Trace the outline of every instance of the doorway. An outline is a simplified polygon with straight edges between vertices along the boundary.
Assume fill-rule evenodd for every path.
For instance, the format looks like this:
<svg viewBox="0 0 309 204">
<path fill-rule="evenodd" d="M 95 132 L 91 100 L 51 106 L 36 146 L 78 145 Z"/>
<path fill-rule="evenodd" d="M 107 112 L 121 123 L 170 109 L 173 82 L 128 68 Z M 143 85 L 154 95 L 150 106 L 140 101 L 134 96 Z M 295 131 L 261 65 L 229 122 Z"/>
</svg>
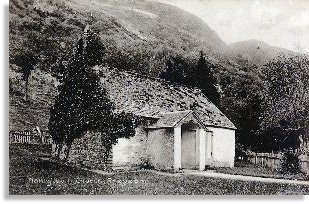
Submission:
<svg viewBox="0 0 309 204">
<path fill-rule="evenodd" d="M 198 169 L 199 167 L 199 141 L 197 137 L 197 130 L 196 125 L 190 124 L 184 124 L 182 125 L 181 138 L 181 167 L 185 169 Z"/>
</svg>

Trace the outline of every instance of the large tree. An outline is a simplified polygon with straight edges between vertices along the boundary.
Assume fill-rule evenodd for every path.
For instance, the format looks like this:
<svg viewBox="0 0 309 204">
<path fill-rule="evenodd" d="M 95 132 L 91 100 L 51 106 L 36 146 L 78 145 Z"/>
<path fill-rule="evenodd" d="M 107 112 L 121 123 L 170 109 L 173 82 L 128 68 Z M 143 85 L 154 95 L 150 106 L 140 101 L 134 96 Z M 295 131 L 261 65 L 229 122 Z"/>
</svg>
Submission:
<svg viewBox="0 0 309 204">
<path fill-rule="evenodd" d="M 161 78 L 162 78 L 168 81 L 180 84 L 187 84 L 188 72 L 189 67 L 190 69 L 190 65 L 186 59 L 179 55 L 175 55 L 177 56 L 172 56 L 168 59 L 166 63 L 166 67 L 165 71 L 161 74 Z"/>
<path fill-rule="evenodd" d="M 68 155 L 71 145 L 75 138 L 80 138 L 88 131 L 95 130 L 102 126 L 107 126 L 112 117 L 113 105 L 107 96 L 107 92 L 101 85 L 99 78 L 89 65 L 94 65 L 94 63 L 90 62 L 91 57 L 88 58 L 87 54 L 84 50 L 82 42 L 88 38 L 79 40 L 75 55 L 68 64 L 67 71 L 63 77 L 63 83 L 59 88 L 59 95 L 56 97 L 54 106 L 52 107 L 50 115 L 49 128 L 50 133 L 53 139 L 58 145 L 58 157 L 64 144 L 68 147 L 66 154 Z"/>
<path fill-rule="evenodd" d="M 217 89 L 218 84 L 216 79 L 213 74 L 213 70 L 215 66 L 206 60 L 203 52 L 201 50 L 200 56 L 197 62 L 195 63 L 179 55 L 172 56 L 168 59 L 166 63 L 166 67 L 165 71 L 161 74 L 161 78 L 165 79 L 165 80 L 173 82 L 190 86 L 194 86 L 200 88 L 204 94 L 208 97 L 211 102 L 218 106 L 220 105 L 220 95 Z"/>
<path fill-rule="evenodd" d="M 295 56 L 281 56 L 277 59 L 275 59 L 266 64 L 264 70 L 267 93 L 265 98 L 262 119 L 263 120 L 262 127 L 268 134 L 267 134 L 269 142 L 272 140 L 280 145 L 281 149 L 296 148 L 299 144 L 299 137 L 306 139 L 308 139 L 307 132 L 308 128 L 309 98 L 309 61 L 308 56 L 302 55 Z"/>
<path fill-rule="evenodd" d="M 28 88 L 29 78 L 31 74 L 31 71 L 35 69 L 35 67 L 38 62 L 38 60 L 34 53 L 30 52 L 22 52 L 14 56 L 14 57 L 11 62 L 14 64 L 15 64 L 21 68 L 20 72 L 22 73 L 22 78 L 25 82 L 25 93 L 27 96 Z"/>
<path fill-rule="evenodd" d="M 129 117 L 124 114 L 114 114 L 114 104 L 109 100 L 106 90 L 101 85 L 99 76 L 93 71 L 93 66 L 98 65 L 102 62 L 102 57 L 104 54 L 104 47 L 100 40 L 101 39 L 88 29 L 86 29 L 83 37 L 79 40 L 71 58 L 69 58 L 66 66 L 61 73 L 63 83 L 59 87 L 59 94 L 56 98 L 55 103 L 50 112 L 49 130 L 53 140 L 57 145 L 58 150 L 57 154 L 58 158 L 62 152 L 65 151 L 65 159 L 68 159 L 69 151 L 74 139 L 82 137 L 88 131 L 102 131 L 103 145 L 110 145 L 115 143 L 117 137 L 122 137 L 125 133 L 129 136 L 134 135 L 134 128 L 121 129 L 121 121 L 125 120 L 128 125 L 134 122 L 128 119 Z M 126 127 L 133 127 L 133 125 L 129 125 Z M 105 146 L 107 150 L 110 146 Z"/>
<path fill-rule="evenodd" d="M 204 53 L 201 50 L 199 59 L 191 74 L 191 83 L 196 86 L 200 88 L 204 94 L 208 97 L 211 102 L 218 106 L 220 105 L 220 95 L 217 89 L 218 84 L 216 79 L 213 74 L 214 65 L 206 61 Z"/>
</svg>

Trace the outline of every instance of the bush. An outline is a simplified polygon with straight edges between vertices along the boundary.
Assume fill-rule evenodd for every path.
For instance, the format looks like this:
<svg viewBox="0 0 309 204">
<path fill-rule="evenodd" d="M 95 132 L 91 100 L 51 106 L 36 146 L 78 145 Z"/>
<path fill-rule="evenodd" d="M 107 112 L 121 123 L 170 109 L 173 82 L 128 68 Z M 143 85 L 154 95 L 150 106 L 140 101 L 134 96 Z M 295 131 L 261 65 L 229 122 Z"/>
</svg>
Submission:
<svg viewBox="0 0 309 204">
<path fill-rule="evenodd" d="M 150 163 L 148 159 L 143 159 L 141 166 L 140 164 L 140 169 L 145 170 L 154 170 L 155 169 L 153 165 L 151 164 Z"/>
<path fill-rule="evenodd" d="M 300 168 L 298 154 L 293 152 L 293 151 L 288 150 L 283 153 L 281 168 L 281 172 L 279 173 L 288 174 L 295 174 L 300 173 Z"/>
</svg>

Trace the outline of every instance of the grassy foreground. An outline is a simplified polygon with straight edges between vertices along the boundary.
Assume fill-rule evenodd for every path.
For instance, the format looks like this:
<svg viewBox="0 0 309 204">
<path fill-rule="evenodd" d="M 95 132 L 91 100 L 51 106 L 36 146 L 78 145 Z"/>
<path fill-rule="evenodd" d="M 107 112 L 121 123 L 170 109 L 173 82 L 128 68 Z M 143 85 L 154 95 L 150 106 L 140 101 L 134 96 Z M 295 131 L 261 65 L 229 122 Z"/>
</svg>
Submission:
<svg viewBox="0 0 309 204">
<path fill-rule="evenodd" d="M 24 146 L 18 146 L 10 145 L 10 167 L 9 190 L 10 194 L 72 194 L 107 195 L 131 194 L 136 195 L 155 195 L 159 194 L 163 195 L 208 194 L 214 195 L 221 194 L 309 194 L 309 186 L 286 184 L 275 184 L 247 181 L 249 182 L 232 180 L 207 178 L 198 176 L 163 174 L 158 174 L 151 172 L 144 171 L 130 172 L 123 172 L 103 175 L 94 173 L 76 168 L 58 164 L 47 161 L 38 160 L 38 151 L 32 152 Z"/>
<path fill-rule="evenodd" d="M 246 162 L 235 162 L 235 167 L 233 168 L 223 167 L 215 168 L 216 172 L 224 173 L 228 174 L 237 175 L 242 175 L 258 177 L 270 178 L 283 179 L 296 180 L 300 180 L 309 181 L 309 176 L 304 173 L 292 174 L 284 174 L 282 173 L 278 170 L 273 170 L 264 166 L 260 165 L 251 164 Z"/>
</svg>

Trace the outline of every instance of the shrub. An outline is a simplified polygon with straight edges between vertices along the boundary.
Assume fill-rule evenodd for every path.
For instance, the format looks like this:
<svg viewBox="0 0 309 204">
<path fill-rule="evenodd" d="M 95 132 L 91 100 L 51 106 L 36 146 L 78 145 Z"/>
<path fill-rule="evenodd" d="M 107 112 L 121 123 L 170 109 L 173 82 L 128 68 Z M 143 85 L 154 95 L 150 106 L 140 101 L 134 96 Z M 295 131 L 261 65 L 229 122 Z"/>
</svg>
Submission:
<svg viewBox="0 0 309 204">
<path fill-rule="evenodd" d="M 292 151 L 288 150 L 283 153 L 283 154 L 281 166 L 281 173 L 288 174 L 295 174 L 300 173 L 300 168 L 298 154 Z"/>
<path fill-rule="evenodd" d="M 148 159 L 143 159 L 141 166 L 140 164 L 140 169 L 147 170 L 154 170 L 155 169 L 153 165 L 151 164 L 150 163 Z"/>
</svg>

